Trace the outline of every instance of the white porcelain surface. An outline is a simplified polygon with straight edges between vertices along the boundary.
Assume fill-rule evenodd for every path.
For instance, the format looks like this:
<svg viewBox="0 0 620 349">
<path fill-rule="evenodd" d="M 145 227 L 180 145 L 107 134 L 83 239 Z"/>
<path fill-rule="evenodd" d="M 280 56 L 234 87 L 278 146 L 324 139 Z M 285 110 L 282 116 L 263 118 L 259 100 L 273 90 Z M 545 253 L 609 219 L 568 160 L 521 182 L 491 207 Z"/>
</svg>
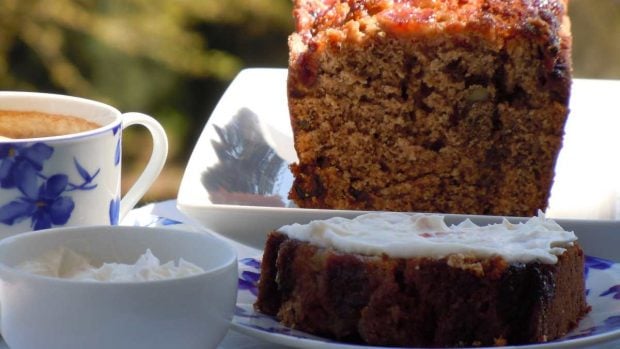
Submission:
<svg viewBox="0 0 620 349">
<path fill-rule="evenodd" d="M 121 113 L 113 107 L 94 101 L 68 96 L 38 93 L 18 92 L 0 92 L 0 110 L 29 110 L 80 117 L 101 124 L 100 128 L 80 133 L 51 137 L 0 141 L 0 238 L 22 232 L 64 226 L 116 224 L 137 203 L 158 176 L 166 160 L 168 145 L 166 135 L 162 127 L 155 119 L 140 113 Z M 153 141 L 153 149 L 151 158 L 142 174 L 122 200 L 120 196 L 122 130 L 131 125 L 142 125 L 150 131 Z"/>
<path fill-rule="evenodd" d="M 11 349 L 41 349 L 153 348 L 215 348 L 225 334 L 235 306 L 237 281 L 237 263 L 235 251 L 221 239 L 208 234 L 173 229 L 117 226 L 101 226 L 82 228 L 63 228 L 20 234 L 0 241 L 0 295 L 2 336 Z M 194 276 L 160 281 L 109 283 L 67 280 L 30 274 L 18 271 L 13 266 L 60 246 L 64 246 L 98 261 L 132 263 L 148 248 L 164 262 L 183 258 L 203 268 L 205 272 Z"/>
<path fill-rule="evenodd" d="M 286 69 L 246 69 L 238 75 L 222 97 L 205 126 L 188 163 L 178 195 L 178 208 L 197 222 L 232 239 L 257 248 L 262 248 L 267 232 L 286 224 L 300 223 L 337 216 L 352 217 L 362 212 L 358 211 L 304 209 L 298 208 L 286 197 L 294 179 L 287 166 L 296 160 L 286 98 Z M 555 180 L 547 213 L 549 217 L 566 219 L 615 219 L 619 216 L 617 207 L 620 191 L 620 162 L 613 160 L 620 146 L 620 120 L 617 116 L 617 97 L 620 93 L 620 81 L 592 80 L 575 79 L 573 85 L 571 103 L 564 144 L 557 162 Z"/>
</svg>

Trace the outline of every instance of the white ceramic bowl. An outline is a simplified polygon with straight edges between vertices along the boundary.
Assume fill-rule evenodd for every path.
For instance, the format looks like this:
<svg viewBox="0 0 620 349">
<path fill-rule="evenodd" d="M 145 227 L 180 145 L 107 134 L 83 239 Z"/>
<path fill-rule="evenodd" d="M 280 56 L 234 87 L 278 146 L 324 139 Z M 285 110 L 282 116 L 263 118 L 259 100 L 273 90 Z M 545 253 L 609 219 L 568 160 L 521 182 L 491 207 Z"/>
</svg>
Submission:
<svg viewBox="0 0 620 349">
<path fill-rule="evenodd" d="M 237 260 L 234 250 L 221 239 L 205 234 L 168 229 L 118 226 L 101 226 L 52 229 L 13 236 L 0 241 L 0 279 L 1 333 L 8 345 L 13 349 L 72 349 L 121 348 L 144 349 L 167 348 L 199 349 L 215 348 L 227 331 L 236 304 Z M 14 268 L 20 263 L 37 257 L 62 245 L 94 260 L 132 264 L 149 248 L 163 263 L 182 258 L 203 268 L 205 272 L 193 276 L 159 281 L 110 283 L 111 282 L 76 281 L 30 274 Z"/>
</svg>

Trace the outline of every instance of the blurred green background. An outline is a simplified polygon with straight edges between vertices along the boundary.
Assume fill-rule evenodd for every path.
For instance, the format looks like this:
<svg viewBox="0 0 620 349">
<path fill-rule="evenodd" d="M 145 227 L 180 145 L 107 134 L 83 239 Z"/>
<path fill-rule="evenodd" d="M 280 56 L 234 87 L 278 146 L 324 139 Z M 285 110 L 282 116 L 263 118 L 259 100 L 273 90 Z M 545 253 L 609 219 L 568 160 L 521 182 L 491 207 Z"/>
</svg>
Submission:
<svg viewBox="0 0 620 349">
<path fill-rule="evenodd" d="M 152 115 L 160 121 L 166 129 L 171 145 L 169 160 L 161 176 L 145 198 L 145 202 L 175 198 L 185 165 L 196 141 L 213 108 L 229 83 L 240 70 L 247 67 L 287 67 L 287 36 L 293 29 L 291 14 L 292 0 L 0 0 L 0 90 L 25 90 L 68 94 L 99 100 L 113 105 L 122 111 L 139 111 Z M 574 76 L 580 78 L 620 79 L 620 0 L 571 0 L 569 11 L 572 19 Z M 126 133 L 124 141 L 124 190 L 131 185 L 149 157 L 150 138 L 146 132 L 132 128 Z"/>
</svg>

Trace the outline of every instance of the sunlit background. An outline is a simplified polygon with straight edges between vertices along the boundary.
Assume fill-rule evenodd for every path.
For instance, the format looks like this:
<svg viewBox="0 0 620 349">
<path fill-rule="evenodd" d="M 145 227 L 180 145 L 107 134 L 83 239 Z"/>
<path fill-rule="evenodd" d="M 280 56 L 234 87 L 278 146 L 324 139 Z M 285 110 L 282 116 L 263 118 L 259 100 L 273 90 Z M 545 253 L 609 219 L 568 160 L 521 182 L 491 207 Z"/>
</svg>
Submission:
<svg viewBox="0 0 620 349">
<path fill-rule="evenodd" d="M 171 143 L 169 160 L 161 176 L 145 198 L 145 202 L 175 198 L 186 162 L 203 127 L 223 91 L 239 70 L 248 67 L 287 67 L 286 38 L 293 28 L 291 16 L 292 0 L 0 0 L 0 89 L 62 93 L 99 100 L 113 105 L 122 111 L 139 111 L 152 115 L 164 125 Z M 620 79 L 620 0 L 571 0 L 570 7 L 574 44 L 573 48 L 574 76 L 580 78 Z M 124 189 L 130 186 L 149 156 L 150 139 L 146 132 L 132 129 L 124 135 Z"/>
</svg>

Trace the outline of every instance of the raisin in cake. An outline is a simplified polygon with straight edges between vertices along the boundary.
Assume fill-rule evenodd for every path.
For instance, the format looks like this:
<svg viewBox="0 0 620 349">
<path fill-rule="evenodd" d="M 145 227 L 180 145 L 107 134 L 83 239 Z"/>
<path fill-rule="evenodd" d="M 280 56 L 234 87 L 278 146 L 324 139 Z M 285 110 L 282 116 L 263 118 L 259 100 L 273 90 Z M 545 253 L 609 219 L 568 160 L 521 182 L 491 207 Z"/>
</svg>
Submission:
<svg viewBox="0 0 620 349">
<path fill-rule="evenodd" d="M 294 0 L 296 31 L 289 38 L 288 100 L 295 145 L 299 161 L 291 167 L 296 178 L 289 195 L 299 207 L 531 216 L 547 206 L 557 156 L 561 147 L 571 84 L 570 34 L 566 0 Z"/>
<path fill-rule="evenodd" d="M 535 217 L 524 223 L 514 224 L 506 222 L 480 227 L 468 221 L 455 226 L 446 226 L 441 215 L 409 215 L 398 213 L 374 213 L 350 220 L 339 218 L 283 227 L 269 235 L 263 256 L 256 310 L 274 316 L 285 325 L 314 334 L 349 342 L 388 346 L 438 347 L 445 346 L 485 346 L 547 342 L 566 335 L 589 310 L 585 297 L 584 272 L 584 255 L 573 233 L 565 231 L 556 223 L 541 216 Z"/>
</svg>

